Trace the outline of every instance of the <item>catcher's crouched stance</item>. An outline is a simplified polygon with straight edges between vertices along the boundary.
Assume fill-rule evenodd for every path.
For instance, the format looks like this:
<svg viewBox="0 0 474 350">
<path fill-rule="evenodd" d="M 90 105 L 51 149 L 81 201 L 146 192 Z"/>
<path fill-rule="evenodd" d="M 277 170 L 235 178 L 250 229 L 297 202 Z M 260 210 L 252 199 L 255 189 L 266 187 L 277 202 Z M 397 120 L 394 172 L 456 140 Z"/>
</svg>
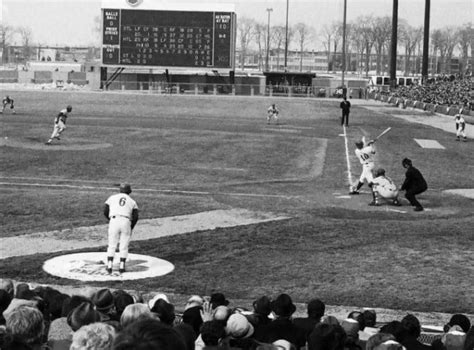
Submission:
<svg viewBox="0 0 474 350">
<path fill-rule="evenodd" d="M 401 204 L 398 199 L 399 192 L 395 183 L 390 178 L 385 176 L 385 169 L 380 168 L 375 171 L 375 177 L 372 182 L 373 187 L 372 188 L 374 196 L 374 201 L 369 204 L 374 205 L 380 205 L 381 199 L 391 200 L 394 205 L 398 206 L 402 205 Z"/>
<path fill-rule="evenodd" d="M 112 274 L 112 269 L 115 252 L 118 244 L 119 244 L 120 263 L 119 268 L 119 272 L 121 273 L 125 272 L 125 264 L 128 254 L 128 249 L 131 238 L 132 231 L 138 220 L 138 207 L 136 203 L 129 195 L 132 192 L 130 184 L 120 184 L 120 193 L 110 196 L 104 204 L 104 215 L 109 220 L 108 235 L 107 264 L 107 272 Z"/>
</svg>

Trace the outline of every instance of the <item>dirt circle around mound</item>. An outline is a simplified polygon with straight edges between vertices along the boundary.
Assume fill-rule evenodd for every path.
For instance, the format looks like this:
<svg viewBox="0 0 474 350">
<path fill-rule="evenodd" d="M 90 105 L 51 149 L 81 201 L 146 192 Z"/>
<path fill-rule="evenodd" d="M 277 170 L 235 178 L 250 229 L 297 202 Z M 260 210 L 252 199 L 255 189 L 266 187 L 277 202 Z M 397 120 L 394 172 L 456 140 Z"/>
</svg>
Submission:
<svg viewBox="0 0 474 350">
<path fill-rule="evenodd" d="M 89 139 L 69 138 L 65 138 L 65 140 L 58 141 L 54 141 L 49 145 L 45 145 L 45 140 L 41 140 L 37 138 L 29 138 L 19 139 L 6 137 L 1 139 L 0 140 L 0 147 L 10 147 L 26 149 L 55 151 L 81 151 L 101 149 L 112 147 L 113 145 L 109 143 L 99 143 Z"/>
</svg>

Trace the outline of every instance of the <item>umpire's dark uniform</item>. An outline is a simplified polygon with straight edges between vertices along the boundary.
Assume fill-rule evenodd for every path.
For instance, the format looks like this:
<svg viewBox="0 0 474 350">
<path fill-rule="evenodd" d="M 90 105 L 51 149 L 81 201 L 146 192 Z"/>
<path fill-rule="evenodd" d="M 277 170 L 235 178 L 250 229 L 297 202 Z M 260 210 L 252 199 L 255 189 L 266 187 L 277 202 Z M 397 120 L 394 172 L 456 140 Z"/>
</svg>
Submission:
<svg viewBox="0 0 474 350">
<path fill-rule="evenodd" d="M 412 206 L 414 206 L 416 211 L 422 211 L 423 209 L 422 205 L 418 201 L 415 196 L 416 195 L 426 191 L 428 187 L 426 182 L 423 176 L 419 170 L 412 166 L 412 163 L 410 159 L 404 158 L 401 164 L 407 169 L 406 173 L 406 177 L 404 182 L 401 187 L 401 190 L 406 190 L 405 196 Z"/>
<path fill-rule="evenodd" d="M 349 101 L 346 100 L 348 99 L 344 96 L 343 100 L 340 104 L 340 108 L 342 109 L 341 126 L 342 125 L 346 124 L 344 125 L 348 126 L 350 109 L 351 105 Z"/>
</svg>

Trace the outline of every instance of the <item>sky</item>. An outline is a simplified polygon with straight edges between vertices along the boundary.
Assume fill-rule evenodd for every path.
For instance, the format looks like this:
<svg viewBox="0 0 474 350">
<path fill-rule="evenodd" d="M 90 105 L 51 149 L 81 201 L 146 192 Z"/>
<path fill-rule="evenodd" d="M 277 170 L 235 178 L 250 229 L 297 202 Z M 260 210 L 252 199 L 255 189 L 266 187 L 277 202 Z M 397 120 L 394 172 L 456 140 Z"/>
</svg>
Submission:
<svg viewBox="0 0 474 350">
<path fill-rule="evenodd" d="M 96 17 L 100 16 L 101 0 L 0 0 L 0 23 L 16 27 L 30 27 L 33 34 L 31 42 L 45 46 L 86 46 L 100 43 L 100 37 L 94 29 L 95 25 L 94 21 Z M 288 0 L 289 9 L 288 14 L 289 26 L 302 22 L 314 28 L 320 34 L 323 26 L 342 21 L 343 17 L 344 0 Z M 207 2 L 235 4 L 237 19 L 245 17 L 254 19 L 264 24 L 268 21 L 268 8 L 273 9 L 270 13 L 270 25 L 285 25 L 287 0 L 206 0 Z M 442 28 L 446 26 L 459 26 L 463 24 L 474 22 L 474 0 L 431 0 L 431 14 L 430 25 L 431 29 Z M 347 0 L 347 22 L 353 21 L 358 17 L 371 14 L 375 16 L 392 16 L 393 0 Z M 399 0 L 399 19 L 406 19 L 411 26 L 419 27 L 423 25 L 425 0 Z M 202 0 L 143 0 L 143 6 L 146 2 L 161 3 L 202 3 Z M 13 41 L 20 45 L 20 39 L 16 36 Z"/>
</svg>

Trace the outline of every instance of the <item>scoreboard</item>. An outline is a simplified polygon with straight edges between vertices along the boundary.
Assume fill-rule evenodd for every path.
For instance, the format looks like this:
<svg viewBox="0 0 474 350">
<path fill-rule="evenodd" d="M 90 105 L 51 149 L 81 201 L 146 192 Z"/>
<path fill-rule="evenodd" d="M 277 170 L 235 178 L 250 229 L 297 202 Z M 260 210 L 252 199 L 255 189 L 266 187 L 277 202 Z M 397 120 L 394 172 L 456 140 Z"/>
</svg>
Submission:
<svg viewBox="0 0 474 350">
<path fill-rule="evenodd" d="M 195 11 L 169 10 L 152 10 L 113 8 L 102 8 L 103 22 L 102 63 L 106 65 L 133 66 L 157 66 L 211 68 L 234 68 L 235 36 L 236 17 L 234 12 Z"/>
</svg>

